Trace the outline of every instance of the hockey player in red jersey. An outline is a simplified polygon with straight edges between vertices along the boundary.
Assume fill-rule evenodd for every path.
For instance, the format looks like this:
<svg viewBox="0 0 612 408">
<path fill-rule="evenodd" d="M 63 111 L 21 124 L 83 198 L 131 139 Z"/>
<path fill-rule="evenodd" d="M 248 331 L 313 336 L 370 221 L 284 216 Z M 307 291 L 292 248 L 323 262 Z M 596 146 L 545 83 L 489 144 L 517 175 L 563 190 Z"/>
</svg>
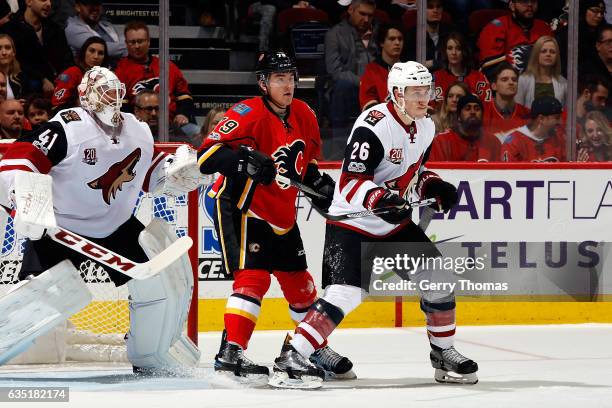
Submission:
<svg viewBox="0 0 612 408">
<path fill-rule="evenodd" d="M 205 140 L 198 153 L 200 169 L 205 174 L 222 173 L 210 194 L 216 199 L 215 222 L 223 253 L 224 267 L 234 277 L 233 291 L 228 300 L 224 316 L 225 330 L 220 349 L 215 359 L 215 370 L 221 374 L 229 374 L 239 382 L 248 377 L 258 382 L 268 379 L 268 368 L 251 362 L 243 354 L 254 330 L 259 313 L 261 302 L 271 283 L 271 273 L 276 277 L 288 302 L 292 320 L 299 323 L 318 296 L 313 280 L 307 269 L 305 253 L 296 219 L 296 189 L 275 180 L 277 172 L 285 177 L 302 182 L 329 198 L 314 200 L 322 208 L 327 209 L 331 202 L 334 183 L 329 175 L 320 173 L 317 164 L 320 146 L 320 136 L 316 117 L 307 104 L 293 96 L 298 77 L 294 61 L 282 51 L 262 53 L 257 64 L 256 74 L 263 96 L 245 100 L 233 106 Z M 311 359 L 331 375 L 353 377 L 350 360 L 340 356 L 327 346 Z M 313 375 L 321 379 L 325 375 L 321 369 L 309 364 Z"/>
<path fill-rule="evenodd" d="M 458 121 L 455 128 L 446 130 L 435 137 L 432 146 L 431 154 L 429 159 L 432 161 L 465 161 L 478 162 L 499 161 L 501 143 L 497 138 L 489 134 L 483 132 L 482 125 L 482 101 L 473 94 L 469 94 L 460 98 L 457 105 Z"/>
<path fill-rule="evenodd" d="M 309 373 L 304 361 L 325 344 L 327 338 L 346 316 L 360 304 L 369 287 L 369 274 L 362 276 L 362 242 L 421 242 L 434 257 L 440 254 L 424 232 L 411 221 L 411 210 L 405 207 L 410 195 L 425 198 L 436 198 L 442 210 L 449 211 L 457 202 L 457 189 L 425 167 L 435 132 L 434 122 L 426 115 L 429 101 L 433 98 L 432 76 L 423 65 L 410 61 L 393 65 L 388 78 L 388 89 L 392 101 L 368 108 L 358 117 L 348 141 L 340 178 L 335 187 L 333 201 L 328 213 L 336 215 L 385 207 L 398 207 L 384 214 L 327 223 L 323 261 L 323 276 L 324 296 L 315 302 L 295 331 L 293 339 L 287 340 L 275 362 L 272 385 L 286 386 L 300 380 L 310 382 Z M 452 291 L 433 292 L 422 291 L 421 307 L 427 319 L 427 331 L 432 349 L 430 356 L 438 381 L 449 382 L 476 383 L 477 364 L 456 351 L 453 346 L 455 327 L 455 299 Z M 416 282 L 425 275 L 418 273 L 414 275 Z M 447 375 L 449 370 L 457 373 L 455 377 Z"/>
<path fill-rule="evenodd" d="M 500 62 L 505 61 L 511 64 L 521 73 L 526 69 L 532 46 L 538 38 L 544 35 L 553 36 L 552 30 L 544 20 L 533 18 L 538 8 L 538 0 L 509 0 L 509 7 L 512 15 L 497 18 L 485 26 L 481 32 L 477 43 L 480 53 L 481 70 L 488 75 Z"/>
<path fill-rule="evenodd" d="M 566 153 L 565 139 L 563 130 L 560 126 L 561 114 L 563 109 L 561 103 L 555 98 L 551 96 L 545 96 L 534 99 L 531 110 L 531 119 L 528 124 L 513 131 L 506 137 L 502 146 L 502 161 L 509 162 L 556 162 L 565 161 Z"/>
<path fill-rule="evenodd" d="M 70 309 L 72 298 L 87 291 L 76 268 L 87 258 L 60 245 L 45 234 L 45 228 L 63 227 L 136 262 L 145 262 L 177 237 L 162 220 L 152 221 L 146 228 L 133 215 L 134 205 L 141 191 L 163 191 L 181 195 L 196 188 L 202 182 L 194 150 L 179 148 L 176 155 L 167 155 L 154 147 L 152 136 L 147 126 L 130 114 L 120 112 L 125 87 L 109 69 L 95 66 L 86 72 L 78 88 L 81 107 L 63 110 L 35 131 L 13 143 L 0 162 L 0 204 L 6 208 L 15 207 L 14 227 L 17 233 L 27 238 L 19 278 L 25 284 L 18 288 L 25 296 L 38 286 L 46 287 L 50 296 L 34 296 L 27 304 L 51 305 L 38 307 L 38 321 L 9 334 L 1 333 L 9 324 L 0 326 L 0 338 L 16 341 L 13 349 L 19 349 L 27 339 L 18 337 L 34 331 L 39 336 L 55 326 L 88 303 L 85 297 L 75 310 Z M 183 255 L 180 260 L 172 264 L 158 275 L 146 280 L 131 280 L 125 275 L 104 267 L 116 287 L 127 283 L 130 294 L 130 330 L 127 336 L 127 355 L 136 373 L 150 373 L 182 366 L 193 367 L 199 363 L 199 350 L 183 333 L 193 285 L 193 275 L 187 255 Z M 25 184 L 15 180 L 32 180 L 31 184 L 46 192 L 39 200 L 19 201 Z M 0 302 L 0 315 L 11 317 L 5 310 L 11 306 L 4 297 Z M 12 352 L 1 347 L 0 361 L 5 361 Z M 59 276 L 65 277 L 56 285 L 45 284 Z M 41 204 L 39 211 L 32 209 Z"/>
</svg>

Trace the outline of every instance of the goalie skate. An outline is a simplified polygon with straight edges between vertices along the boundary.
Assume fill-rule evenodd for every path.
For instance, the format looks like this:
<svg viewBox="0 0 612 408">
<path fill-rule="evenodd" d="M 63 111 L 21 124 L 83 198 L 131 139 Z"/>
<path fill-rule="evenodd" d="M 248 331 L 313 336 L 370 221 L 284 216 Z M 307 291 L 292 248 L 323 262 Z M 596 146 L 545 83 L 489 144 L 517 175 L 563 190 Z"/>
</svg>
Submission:
<svg viewBox="0 0 612 408">
<path fill-rule="evenodd" d="M 328 346 L 322 348 L 315 351 L 310 357 L 310 362 L 325 371 L 325 380 L 349 380 L 357 378 L 352 369 L 353 365 L 352 363 L 348 358 L 341 355 L 336 352 Z"/>
<path fill-rule="evenodd" d="M 478 369 L 477 363 L 456 351 L 454 347 L 442 349 L 434 347 L 430 353 L 430 358 L 432 365 L 435 369 L 435 381 L 442 383 L 465 384 L 471 385 L 479 382 L 476 373 Z"/>
<path fill-rule="evenodd" d="M 293 346 L 289 343 L 291 336 L 287 335 L 279 357 L 275 359 L 275 363 L 273 367 L 274 374 L 269 381 L 269 385 L 278 388 L 311 389 L 320 388 L 325 377 L 324 371 L 313 364 L 297 352 Z"/>
</svg>

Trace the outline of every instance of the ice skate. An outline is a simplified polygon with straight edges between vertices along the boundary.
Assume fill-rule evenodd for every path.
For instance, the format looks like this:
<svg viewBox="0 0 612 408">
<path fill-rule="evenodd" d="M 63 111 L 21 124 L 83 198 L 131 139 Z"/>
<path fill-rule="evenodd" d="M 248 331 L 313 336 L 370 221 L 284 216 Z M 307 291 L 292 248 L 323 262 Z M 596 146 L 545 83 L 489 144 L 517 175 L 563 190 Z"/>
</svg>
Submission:
<svg viewBox="0 0 612 408">
<path fill-rule="evenodd" d="M 356 376 L 352 369 L 353 363 L 348 358 L 341 355 L 336 352 L 328 346 L 322 348 L 317 350 L 311 355 L 309 361 L 325 371 L 325 380 L 346 380 L 355 379 Z"/>
<path fill-rule="evenodd" d="M 215 357 L 214 369 L 217 376 L 222 376 L 227 377 L 237 383 L 254 386 L 260 385 L 264 385 L 268 382 L 269 371 L 268 367 L 256 364 L 243 355 L 243 350 L 239 345 L 228 343 L 226 339 L 226 333 L 224 330 L 219 352 Z"/>
<path fill-rule="evenodd" d="M 287 335 L 279 357 L 275 359 L 275 363 L 273 367 L 274 375 L 270 378 L 269 385 L 280 388 L 310 389 L 320 388 L 325 377 L 324 370 L 314 365 L 296 351 L 294 347 L 289 342 L 291 336 Z"/>
<path fill-rule="evenodd" d="M 467 384 L 476 384 L 478 380 L 476 373 L 478 369 L 477 363 L 461 354 L 453 347 L 442 349 L 433 345 L 430 357 L 432 365 L 435 369 L 435 381 L 442 383 Z"/>
</svg>

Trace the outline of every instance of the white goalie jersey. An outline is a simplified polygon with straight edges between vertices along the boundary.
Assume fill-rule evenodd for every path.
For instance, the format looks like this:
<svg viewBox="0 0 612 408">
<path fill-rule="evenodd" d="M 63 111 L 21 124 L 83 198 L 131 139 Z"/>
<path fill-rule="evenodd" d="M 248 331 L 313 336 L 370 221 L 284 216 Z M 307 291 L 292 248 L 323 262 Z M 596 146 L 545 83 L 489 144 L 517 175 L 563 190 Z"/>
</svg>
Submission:
<svg viewBox="0 0 612 408">
<path fill-rule="evenodd" d="M 156 173 L 162 170 L 166 153 L 155 151 L 153 138 L 147 125 L 130 114 L 122 113 L 123 122 L 115 142 L 104 132 L 87 111 L 80 108 L 71 108 L 60 112 L 37 130 L 13 143 L 0 162 L 0 176 L 3 206 L 10 207 L 9 195 L 13 188 L 15 174 L 17 170 L 37 172 L 52 175 L 53 202 L 57 224 L 62 227 L 88 237 L 101 238 L 109 235 L 130 218 L 141 189 L 149 192 L 151 179 L 158 177 Z"/>
<path fill-rule="evenodd" d="M 426 169 L 425 165 L 435 133 L 435 125 L 429 117 L 419 119 L 408 126 L 401 121 L 390 102 L 376 105 L 361 113 L 354 125 L 346 147 L 340 179 L 336 184 L 333 202 L 329 210 L 329 214 L 338 215 L 368 209 L 368 200 L 376 199 L 376 191 L 382 187 L 408 200 L 419 198 L 417 182 Z M 332 223 L 364 234 L 378 237 L 391 234 L 402 225 L 390 224 L 375 215 L 370 217 L 356 218 Z"/>
</svg>

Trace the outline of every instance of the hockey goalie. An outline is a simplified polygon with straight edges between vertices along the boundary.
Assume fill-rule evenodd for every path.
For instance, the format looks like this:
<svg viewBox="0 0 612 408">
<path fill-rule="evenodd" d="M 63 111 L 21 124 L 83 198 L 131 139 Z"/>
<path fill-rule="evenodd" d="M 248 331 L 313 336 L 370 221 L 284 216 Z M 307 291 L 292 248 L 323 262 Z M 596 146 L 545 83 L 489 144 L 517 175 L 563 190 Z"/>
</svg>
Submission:
<svg viewBox="0 0 612 408">
<path fill-rule="evenodd" d="M 163 221 L 156 219 L 146 227 L 133 216 L 133 208 L 141 190 L 180 196 L 204 183 L 196 163 L 195 152 L 186 146 L 179 147 L 173 156 L 156 150 L 149 127 L 130 114 L 119 112 L 126 88 L 111 71 L 105 68 L 94 67 L 86 72 L 78 88 L 81 107 L 63 110 L 36 131 L 14 142 L 0 162 L 0 204 L 13 211 L 15 232 L 26 238 L 22 265 L 18 275 L 20 282 L 0 300 L 0 365 L 5 363 L 28 348 L 34 339 L 49 331 L 86 306 L 92 299 L 75 266 L 86 260 L 85 255 L 75 252 L 51 239 L 46 231 L 59 227 L 84 237 L 98 245 L 138 263 L 146 262 L 178 239 Z M 130 295 L 130 328 L 126 337 L 128 358 L 136 373 L 151 374 L 170 372 L 179 367 L 194 367 L 199 363 L 200 351 L 183 333 L 193 286 L 193 275 L 187 255 L 183 254 L 158 274 L 143 280 L 133 279 L 115 270 L 105 267 L 114 285 L 119 286 L 127 283 Z"/>
</svg>

